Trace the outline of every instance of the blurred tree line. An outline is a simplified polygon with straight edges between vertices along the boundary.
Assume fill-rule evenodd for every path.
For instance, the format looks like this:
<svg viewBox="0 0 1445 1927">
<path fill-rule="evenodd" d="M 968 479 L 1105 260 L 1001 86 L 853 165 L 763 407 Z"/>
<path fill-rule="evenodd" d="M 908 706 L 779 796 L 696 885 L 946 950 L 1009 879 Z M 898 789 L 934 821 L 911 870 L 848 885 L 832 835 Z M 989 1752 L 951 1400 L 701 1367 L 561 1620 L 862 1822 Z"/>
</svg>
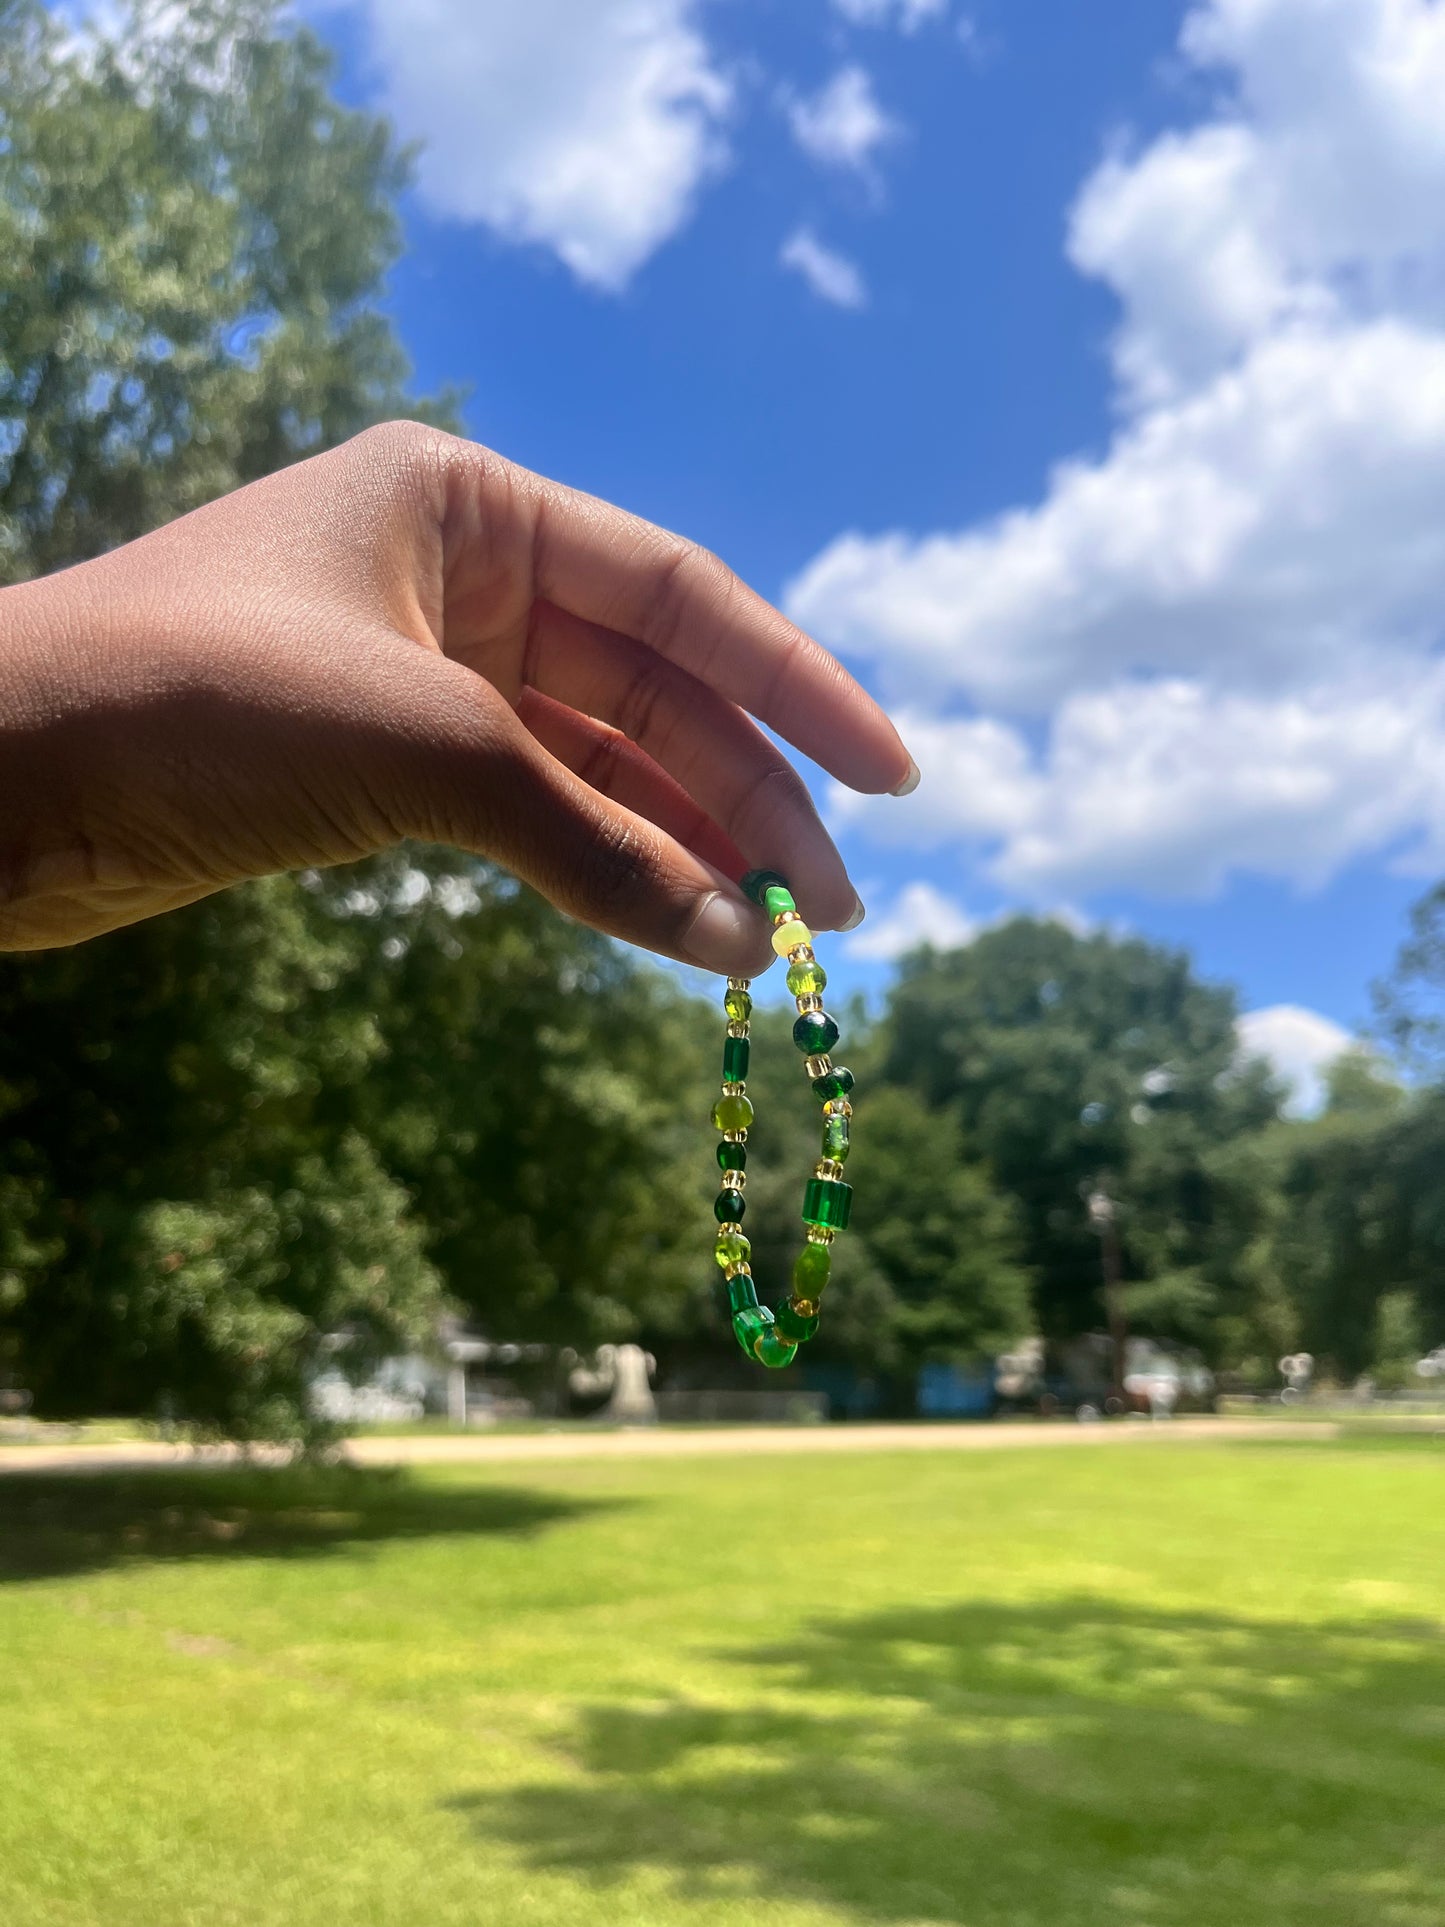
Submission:
<svg viewBox="0 0 1445 1927">
<path fill-rule="evenodd" d="M 728 1349 L 710 1252 L 711 1102 L 721 1027 L 715 1002 L 562 918 L 503 876 L 448 852 L 412 850 L 344 872 L 268 881 L 69 952 L 0 959 L 0 1367 L 52 1413 L 155 1411 L 244 1437 L 294 1434 L 311 1372 L 428 1343 L 444 1310 L 462 1311 L 497 1338 L 589 1345 L 632 1335 L 708 1377 L 747 1369 Z M 1239 1061 L 1233 998 L 1160 946 L 1018 918 L 957 951 L 905 959 L 880 1021 L 849 1013 L 850 1060 L 860 1076 L 857 1206 L 815 1361 L 883 1375 L 904 1402 L 918 1365 L 996 1352 L 1036 1329 L 1056 1343 L 1102 1324 L 1099 1246 L 1084 1201 L 1099 1188 L 1114 1198 L 1130 1328 L 1195 1347 L 1214 1365 L 1266 1383 L 1281 1351 L 1308 1346 L 1340 1374 L 1401 1375 L 1421 1348 L 1445 1339 L 1445 1210 L 1435 1178 L 1445 1147 L 1445 896 L 1426 898 L 1381 1007 L 1382 1050 L 1341 1060 L 1321 1118 L 1289 1122 L 1264 1064 Z M 0 0 L 0 585 L 86 558 L 228 489 L 400 412 L 451 423 L 456 397 L 419 400 L 378 297 L 400 241 L 395 204 L 409 167 L 384 123 L 335 100 L 325 50 L 266 0 L 135 6 L 110 41 L 64 32 L 35 0 Z M 758 1019 L 748 1225 L 763 1286 L 784 1277 L 816 1129 L 781 1011 Z"/>
</svg>

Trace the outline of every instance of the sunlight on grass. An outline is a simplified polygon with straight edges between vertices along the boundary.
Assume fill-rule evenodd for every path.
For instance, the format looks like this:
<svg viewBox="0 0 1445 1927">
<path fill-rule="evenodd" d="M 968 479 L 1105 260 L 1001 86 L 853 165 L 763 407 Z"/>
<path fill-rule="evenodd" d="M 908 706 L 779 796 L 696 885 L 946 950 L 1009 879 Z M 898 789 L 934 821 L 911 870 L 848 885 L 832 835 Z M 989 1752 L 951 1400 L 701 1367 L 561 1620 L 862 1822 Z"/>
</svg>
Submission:
<svg viewBox="0 0 1445 1927">
<path fill-rule="evenodd" d="M 1213 1445 L 1174 1451 L 617 1462 L 386 1474 L 226 1473 L 0 1479 L 0 1919 L 87 1926 L 448 1922 L 804 1927 L 852 1921 L 898 1927 L 1238 1927 L 1435 1927 L 1445 1915 L 1445 1690 L 1439 1518 L 1445 1448 L 1425 1438 L 1393 1447 Z"/>
</svg>

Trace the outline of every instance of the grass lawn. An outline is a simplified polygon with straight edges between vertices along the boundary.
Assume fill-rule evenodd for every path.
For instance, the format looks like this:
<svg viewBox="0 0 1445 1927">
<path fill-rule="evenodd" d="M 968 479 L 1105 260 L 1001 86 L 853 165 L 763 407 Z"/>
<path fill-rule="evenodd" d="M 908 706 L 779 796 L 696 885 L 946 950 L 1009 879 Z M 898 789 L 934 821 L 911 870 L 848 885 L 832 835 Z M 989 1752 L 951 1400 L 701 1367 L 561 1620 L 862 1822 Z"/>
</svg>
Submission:
<svg viewBox="0 0 1445 1927">
<path fill-rule="evenodd" d="M 886 1923 L 888 1927 L 1442 1927 L 1445 1898 L 1445 1443 L 1407 1438 L 1337 1444 L 1179 1445 L 1152 1449 L 611 1462 L 336 1475 L 249 1472 L 0 1477 L 0 1920 L 30 1927 L 407 1927 L 466 1922 L 488 1927 Z"/>
</svg>

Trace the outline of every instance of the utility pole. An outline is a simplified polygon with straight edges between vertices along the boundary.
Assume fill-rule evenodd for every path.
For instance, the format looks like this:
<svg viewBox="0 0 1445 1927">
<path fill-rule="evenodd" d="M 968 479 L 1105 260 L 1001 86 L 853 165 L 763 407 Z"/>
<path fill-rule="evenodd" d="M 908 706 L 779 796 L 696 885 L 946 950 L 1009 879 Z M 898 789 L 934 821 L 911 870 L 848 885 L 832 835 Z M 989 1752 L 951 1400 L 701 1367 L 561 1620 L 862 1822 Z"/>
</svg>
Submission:
<svg viewBox="0 0 1445 1927">
<path fill-rule="evenodd" d="M 1127 1325 L 1121 1282 L 1121 1261 L 1116 1221 L 1117 1205 L 1100 1184 L 1086 1198 L 1090 1226 L 1099 1237 L 1104 1302 L 1112 1349 L 1112 1389 L 1117 1411 L 1125 1411 L 1127 1402 L 1124 1384 Z"/>
</svg>

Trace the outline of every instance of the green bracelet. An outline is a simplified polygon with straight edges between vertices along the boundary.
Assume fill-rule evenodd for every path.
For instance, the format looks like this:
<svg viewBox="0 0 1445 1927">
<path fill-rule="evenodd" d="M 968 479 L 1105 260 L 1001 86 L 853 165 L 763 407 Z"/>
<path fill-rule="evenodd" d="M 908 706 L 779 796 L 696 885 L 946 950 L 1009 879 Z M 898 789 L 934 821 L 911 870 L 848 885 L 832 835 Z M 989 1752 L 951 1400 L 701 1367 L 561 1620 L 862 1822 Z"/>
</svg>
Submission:
<svg viewBox="0 0 1445 1927">
<path fill-rule="evenodd" d="M 802 1215 L 807 1241 L 793 1265 L 791 1294 L 775 1313 L 759 1303 L 750 1267 L 751 1244 L 740 1228 L 745 1214 L 747 1137 L 755 1112 L 746 1094 L 751 1010 L 750 979 L 729 978 L 724 1000 L 728 1028 L 724 1045 L 722 1093 L 712 1111 L 713 1124 L 723 1134 L 716 1151 L 722 1186 L 713 1207 L 719 1226 L 714 1255 L 725 1276 L 734 1332 L 745 1354 L 768 1368 L 782 1368 L 793 1361 L 798 1345 L 814 1337 L 819 1325 L 819 1300 L 830 1276 L 832 1240 L 849 1222 L 853 1189 L 842 1178 L 850 1147 L 852 1072 L 833 1063 L 829 1054 L 840 1033 L 822 1007 L 826 976 L 812 949 L 812 933 L 799 915 L 786 881 L 774 872 L 754 871 L 743 878 L 741 887 L 772 919 L 772 948 L 788 962 L 787 986 L 797 1003 L 793 1040 L 805 1057 L 807 1075 L 823 1109 L 822 1155 L 805 1187 Z"/>
</svg>

